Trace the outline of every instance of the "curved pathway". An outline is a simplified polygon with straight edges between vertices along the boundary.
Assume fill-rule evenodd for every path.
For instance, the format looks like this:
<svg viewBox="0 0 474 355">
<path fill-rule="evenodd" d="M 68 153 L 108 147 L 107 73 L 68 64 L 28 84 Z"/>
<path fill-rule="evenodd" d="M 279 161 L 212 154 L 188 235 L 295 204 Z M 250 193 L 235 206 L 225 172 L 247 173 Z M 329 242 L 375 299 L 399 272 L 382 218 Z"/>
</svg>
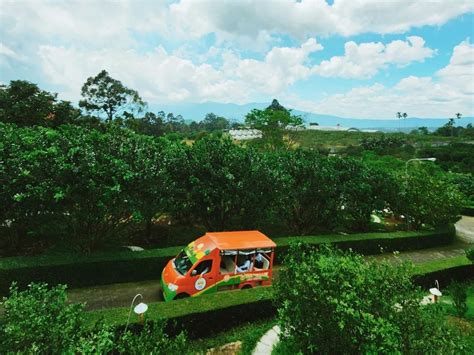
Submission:
<svg viewBox="0 0 474 355">
<path fill-rule="evenodd" d="M 70 301 L 74 303 L 81 302 L 86 302 L 86 310 L 117 307 L 125 307 L 129 305 L 133 297 L 138 293 L 142 293 L 144 302 L 151 302 L 162 301 L 162 297 L 159 280 L 150 280 L 146 281 L 127 283 L 121 283 L 109 285 L 104 285 L 68 290 L 68 297 Z M 469 217 L 463 216 L 461 220 L 456 224 L 456 228 L 459 240 L 446 246 L 407 252 L 402 252 L 396 256 L 392 253 L 370 256 L 366 256 L 369 258 L 391 260 L 407 260 L 416 264 L 434 260 L 444 259 L 457 256 L 464 255 L 464 250 L 472 245 L 466 243 L 465 235 L 469 236 L 469 242 L 474 243 L 474 217 Z M 274 275 L 277 276 L 278 271 L 278 267 L 274 267 Z"/>
<path fill-rule="evenodd" d="M 279 342 L 279 338 L 281 331 L 280 326 L 276 325 L 266 332 L 259 341 L 256 346 L 256 347 L 252 353 L 252 355 L 270 355 L 275 345 Z"/>
</svg>

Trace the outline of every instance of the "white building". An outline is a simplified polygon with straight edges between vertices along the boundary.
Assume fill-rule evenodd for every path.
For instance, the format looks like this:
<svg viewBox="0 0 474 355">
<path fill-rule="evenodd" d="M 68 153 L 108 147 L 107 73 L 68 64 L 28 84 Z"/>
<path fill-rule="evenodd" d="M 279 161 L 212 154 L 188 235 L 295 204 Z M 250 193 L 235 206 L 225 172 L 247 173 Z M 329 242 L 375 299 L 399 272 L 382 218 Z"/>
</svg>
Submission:
<svg viewBox="0 0 474 355">
<path fill-rule="evenodd" d="M 258 138 L 262 138 L 262 136 L 263 136 L 261 131 L 256 129 L 232 129 L 228 132 L 232 139 L 239 140 L 250 140 Z"/>
</svg>

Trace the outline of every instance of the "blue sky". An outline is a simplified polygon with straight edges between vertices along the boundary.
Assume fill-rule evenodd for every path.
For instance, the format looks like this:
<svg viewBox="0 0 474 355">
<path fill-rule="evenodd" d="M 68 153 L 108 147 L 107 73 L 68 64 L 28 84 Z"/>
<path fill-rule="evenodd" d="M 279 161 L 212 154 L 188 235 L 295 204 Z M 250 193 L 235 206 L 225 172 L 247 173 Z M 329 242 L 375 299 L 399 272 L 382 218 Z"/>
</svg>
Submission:
<svg viewBox="0 0 474 355">
<path fill-rule="evenodd" d="M 29 80 L 48 90 L 58 92 L 61 98 L 77 102 L 83 82 L 103 69 L 135 90 L 151 105 L 211 102 L 232 103 L 268 102 L 277 97 L 284 105 L 301 110 L 345 117 L 376 118 L 393 118 L 398 110 L 417 117 L 451 117 L 456 111 L 474 117 L 474 2 L 461 0 L 426 1 L 404 0 L 337 0 L 327 2 L 323 0 L 256 0 L 104 1 L 18 1 L 2 0 L 0 15 L 0 81 L 5 84 L 14 79 Z"/>
</svg>

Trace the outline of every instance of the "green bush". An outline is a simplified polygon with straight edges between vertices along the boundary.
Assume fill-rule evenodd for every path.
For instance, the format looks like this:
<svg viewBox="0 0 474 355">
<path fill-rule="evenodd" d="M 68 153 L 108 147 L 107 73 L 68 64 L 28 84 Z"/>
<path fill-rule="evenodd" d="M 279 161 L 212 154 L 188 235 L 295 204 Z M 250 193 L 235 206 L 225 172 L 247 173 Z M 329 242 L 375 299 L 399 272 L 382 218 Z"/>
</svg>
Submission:
<svg viewBox="0 0 474 355">
<path fill-rule="evenodd" d="M 457 282 L 452 282 L 448 288 L 449 293 L 452 297 L 456 312 L 459 317 L 463 317 L 467 311 L 467 285 Z"/>
<path fill-rule="evenodd" d="M 474 248 L 470 248 L 465 250 L 466 256 L 473 264 L 474 262 Z"/>
<path fill-rule="evenodd" d="M 181 332 L 176 337 L 171 337 L 165 333 L 165 329 L 166 323 L 162 321 L 160 322 L 147 322 L 141 331 L 137 334 L 135 334 L 130 331 L 125 332 L 120 338 L 117 345 L 118 352 L 124 354 L 180 354 L 184 353 L 187 347 L 186 341 L 187 339 L 185 334 Z"/>
<path fill-rule="evenodd" d="M 293 246 L 285 261 L 276 285 L 276 300 L 278 308 L 279 322 L 282 329 L 283 341 L 291 344 L 290 348 L 303 353 L 384 353 L 455 352 L 460 350 L 456 344 L 456 338 L 449 328 L 445 327 L 444 316 L 439 306 L 426 307 L 420 304 L 421 291 L 412 284 L 410 269 L 406 265 L 394 266 L 387 262 L 368 262 L 360 256 L 327 249 L 316 252 L 309 247 L 301 244 Z"/>
<path fill-rule="evenodd" d="M 0 330 L 0 353 L 50 353 L 54 354 L 65 353 L 112 353 L 143 354 L 148 353 L 167 354 L 182 353 L 186 347 L 186 335 L 180 331 L 175 337 L 171 337 L 165 332 L 166 322 L 162 320 L 147 324 L 142 328 L 135 327 L 135 332 L 118 330 L 100 320 L 92 325 L 86 322 L 86 316 L 82 304 L 67 304 L 66 286 L 57 286 L 50 289 L 47 284 L 31 284 L 26 291 L 18 291 L 17 286 L 12 286 L 10 296 L 4 300 L 4 313 Z"/>
<path fill-rule="evenodd" d="M 19 291 L 17 285 L 12 285 L 9 297 L 3 302 L 4 310 L 4 321 L 0 331 L 0 352 L 59 353 L 70 347 L 78 341 L 84 321 L 83 304 L 67 304 L 66 286 L 59 285 L 50 289 L 46 284 L 31 284 L 26 291 Z"/>
</svg>

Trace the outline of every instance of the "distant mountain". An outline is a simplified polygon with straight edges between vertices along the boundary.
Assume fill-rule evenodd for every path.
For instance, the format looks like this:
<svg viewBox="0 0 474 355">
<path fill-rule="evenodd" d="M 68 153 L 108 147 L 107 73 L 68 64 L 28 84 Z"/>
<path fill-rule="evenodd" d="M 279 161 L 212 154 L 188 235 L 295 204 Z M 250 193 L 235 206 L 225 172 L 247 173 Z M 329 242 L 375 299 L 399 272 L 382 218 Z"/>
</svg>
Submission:
<svg viewBox="0 0 474 355">
<path fill-rule="evenodd" d="M 294 110 L 295 114 L 301 115 L 306 123 L 315 122 L 322 126 L 334 126 L 339 125 L 343 127 L 351 127 L 365 129 L 377 129 L 386 131 L 397 130 L 402 130 L 404 131 L 423 126 L 431 129 L 435 129 L 442 126 L 448 122 L 448 118 L 444 119 L 436 118 L 408 118 L 405 120 L 389 119 L 367 119 L 345 118 L 334 116 Z M 160 111 L 171 112 L 176 115 L 181 114 L 187 122 L 194 121 L 200 121 L 204 118 L 206 114 L 211 112 L 239 122 L 243 122 L 245 115 L 254 108 L 261 109 L 268 107 L 269 103 L 251 103 L 240 105 L 231 103 L 227 104 L 210 102 L 204 103 L 193 103 L 179 104 L 157 105 L 149 105 L 149 109 L 155 112 Z M 457 126 L 465 126 L 470 123 L 474 125 L 474 117 L 464 117 L 456 122 Z"/>
</svg>

